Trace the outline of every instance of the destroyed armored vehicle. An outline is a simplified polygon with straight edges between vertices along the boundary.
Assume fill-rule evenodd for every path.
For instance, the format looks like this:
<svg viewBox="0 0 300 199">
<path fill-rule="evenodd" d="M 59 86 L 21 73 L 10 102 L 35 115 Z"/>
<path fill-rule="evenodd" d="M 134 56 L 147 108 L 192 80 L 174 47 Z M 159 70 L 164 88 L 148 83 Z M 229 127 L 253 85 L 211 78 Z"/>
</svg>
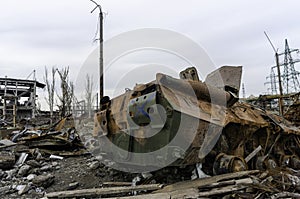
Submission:
<svg viewBox="0 0 300 199">
<path fill-rule="evenodd" d="M 101 110 L 95 114 L 95 122 L 94 135 L 99 141 L 101 154 L 106 158 L 126 167 L 129 165 L 138 168 L 151 168 L 152 171 L 166 166 L 173 166 L 182 168 L 188 166 L 201 164 L 202 170 L 211 175 L 226 173 L 251 169 L 265 169 L 279 167 L 288 167 L 300 169 L 300 129 L 291 125 L 291 123 L 279 116 L 267 112 L 246 103 L 240 102 L 238 97 L 242 71 L 242 67 L 224 66 L 209 74 L 204 82 L 200 81 L 196 69 L 192 67 L 180 72 L 180 79 L 174 78 L 167 75 L 158 73 L 155 80 L 146 84 L 136 85 L 133 90 L 128 90 L 123 94 L 112 99 L 105 97 L 101 99 Z"/>
</svg>

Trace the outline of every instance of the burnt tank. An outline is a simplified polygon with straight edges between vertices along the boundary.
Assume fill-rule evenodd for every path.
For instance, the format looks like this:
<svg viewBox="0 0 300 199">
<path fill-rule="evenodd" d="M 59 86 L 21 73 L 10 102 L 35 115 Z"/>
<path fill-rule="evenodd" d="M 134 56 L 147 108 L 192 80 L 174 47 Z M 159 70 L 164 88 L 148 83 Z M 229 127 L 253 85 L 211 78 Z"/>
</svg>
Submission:
<svg viewBox="0 0 300 199">
<path fill-rule="evenodd" d="M 246 103 L 239 101 L 239 93 L 242 70 L 242 66 L 223 66 L 207 76 L 204 82 L 199 80 L 196 68 L 192 67 L 180 72 L 180 79 L 174 78 L 167 75 L 158 73 L 155 80 L 149 83 L 136 85 L 132 90 L 127 89 L 123 94 L 112 99 L 105 97 L 101 100 L 101 110 L 95 114 L 94 136 L 99 142 L 101 154 L 125 168 L 129 165 L 138 168 L 146 168 L 152 171 L 167 166 L 182 167 L 201 164 L 203 170 L 208 174 L 213 175 L 250 169 L 265 169 L 279 167 L 289 167 L 299 169 L 300 165 L 299 157 L 300 129 L 278 115 L 269 113 Z"/>
</svg>

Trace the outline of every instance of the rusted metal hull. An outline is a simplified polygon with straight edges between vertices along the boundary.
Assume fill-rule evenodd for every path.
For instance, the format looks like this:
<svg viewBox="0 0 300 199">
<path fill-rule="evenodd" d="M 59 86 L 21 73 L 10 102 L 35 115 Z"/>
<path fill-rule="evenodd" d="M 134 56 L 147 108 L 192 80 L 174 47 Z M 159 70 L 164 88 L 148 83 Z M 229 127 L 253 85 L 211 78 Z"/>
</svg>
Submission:
<svg viewBox="0 0 300 199">
<path fill-rule="evenodd" d="M 163 74 L 157 74 L 156 80 L 147 84 L 136 86 L 133 90 L 111 100 L 107 107 L 95 115 L 95 127 L 94 136 L 100 136 L 105 151 L 114 161 L 124 164 L 135 164 L 139 166 L 148 166 L 159 167 L 165 164 L 171 156 L 174 160 L 168 165 L 181 166 L 203 163 L 203 168 L 207 173 L 212 174 L 214 165 L 221 164 L 225 165 L 224 170 L 228 172 L 244 170 L 249 168 L 254 169 L 261 167 L 267 168 L 270 161 L 274 161 L 276 165 L 280 166 L 284 164 L 280 161 L 284 156 L 292 157 L 294 162 L 298 162 L 300 138 L 300 129 L 291 125 L 289 122 L 278 116 L 270 114 L 245 103 L 239 103 L 234 93 L 227 89 L 226 84 L 223 90 L 203 82 L 197 81 L 176 79 Z M 163 151 L 158 155 L 144 157 L 140 154 L 159 151 Z M 113 145 L 122 148 L 122 152 L 117 155 L 113 153 Z M 260 145 L 261 149 L 245 161 L 248 156 Z M 293 147 L 286 147 L 288 142 L 293 142 Z M 224 173 L 215 169 L 215 174 Z M 224 155 L 220 159 L 220 153 Z"/>
</svg>

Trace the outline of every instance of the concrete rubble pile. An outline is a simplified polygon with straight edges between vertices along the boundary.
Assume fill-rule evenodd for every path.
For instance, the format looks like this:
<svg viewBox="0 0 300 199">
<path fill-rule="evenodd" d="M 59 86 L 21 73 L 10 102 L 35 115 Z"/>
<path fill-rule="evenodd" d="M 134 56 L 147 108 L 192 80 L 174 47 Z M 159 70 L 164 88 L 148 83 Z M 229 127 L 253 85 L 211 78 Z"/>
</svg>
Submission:
<svg viewBox="0 0 300 199">
<path fill-rule="evenodd" d="M 53 184 L 55 176 L 49 172 L 60 168 L 58 161 L 62 160 L 67 156 L 73 156 L 86 154 L 87 152 L 75 128 L 73 127 L 67 128 L 63 128 L 67 119 L 65 118 L 55 124 L 50 126 L 39 126 L 39 127 L 28 125 L 23 126 L 7 135 L 5 139 L 0 140 L 0 195 L 5 195 L 13 193 L 17 193 L 17 197 L 28 192 L 28 191 L 33 190 L 40 196 L 44 194 L 43 190 Z"/>
<path fill-rule="evenodd" d="M 64 155 L 62 156 L 71 155 L 80 155 L 86 152 L 85 148 L 76 129 L 75 129 L 74 125 L 65 126 L 67 118 L 62 119 L 53 125 L 44 125 L 36 127 L 35 125 L 21 125 L 3 139 L 0 147 L 4 150 L 11 151 L 19 153 L 22 152 L 29 153 L 33 154 L 37 149 L 41 152 L 46 154 L 55 155 Z"/>
</svg>

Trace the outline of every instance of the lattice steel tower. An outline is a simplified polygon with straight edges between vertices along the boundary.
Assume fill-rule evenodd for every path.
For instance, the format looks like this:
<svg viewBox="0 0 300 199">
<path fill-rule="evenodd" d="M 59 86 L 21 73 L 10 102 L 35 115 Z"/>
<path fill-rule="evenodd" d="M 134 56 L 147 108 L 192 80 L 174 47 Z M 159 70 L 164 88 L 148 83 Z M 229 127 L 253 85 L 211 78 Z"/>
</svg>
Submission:
<svg viewBox="0 0 300 199">
<path fill-rule="evenodd" d="M 282 64 L 284 67 L 283 73 L 282 73 L 283 93 L 286 94 L 292 93 L 296 93 L 300 91 L 299 78 L 299 72 L 295 70 L 294 64 L 300 61 L 299 59 L 293 59 L 291 54 L 292 52 L 296 52 L 299 53 L 299 49 L 290 49 L 288 43 L 287 39 L 285 39 L 285 52 L 278 55 L 284 55 L 284 63 Z"/>
<path fill-rule="evenodd" d="M 278 82 L 278 76 L 276 74 L 275 69 L 276 71 L 276 66 L 274 66 L 271 68 L 271 72 L 270 75 L 266 77 L 267 82 L 265 82 L 265 85 L 269 84 L 271 86 L 268 89 L 268 93 L 273 94 L 271 95 L 275 95 L 279 93 L 277 92 L 278 90 L 277 86 Z"/>
<path fill-rule="evenodd" d="M 280 57 L 284 56 L 283 61 L 278 65 L 280 66 L 282 86 L 283 94 L 287 94 L 300 92 L 300 87 L 299 80 L 300 72 L 299 72 L 295 69 L 294 64 L 300 62 L 300 59 L 293 59 L 292 54 L 294 52 L 299 53 L 299 49 L 290 49 L 288 43 L 287 39 L 285 39 L 285 49 L 283 53 L 279 53 L 278 56 Z M 277 83 L 278 85 L 278 74 L 276 71 L 276 66 L 271 67 L 271 71 L 270 75 L 266 78 L 267 80 L 268 81 L 264 84 L 270 84 L 270 88 L 267 90 L 272 94 L 277 94 L 279 93 Z"/>
</svg>

